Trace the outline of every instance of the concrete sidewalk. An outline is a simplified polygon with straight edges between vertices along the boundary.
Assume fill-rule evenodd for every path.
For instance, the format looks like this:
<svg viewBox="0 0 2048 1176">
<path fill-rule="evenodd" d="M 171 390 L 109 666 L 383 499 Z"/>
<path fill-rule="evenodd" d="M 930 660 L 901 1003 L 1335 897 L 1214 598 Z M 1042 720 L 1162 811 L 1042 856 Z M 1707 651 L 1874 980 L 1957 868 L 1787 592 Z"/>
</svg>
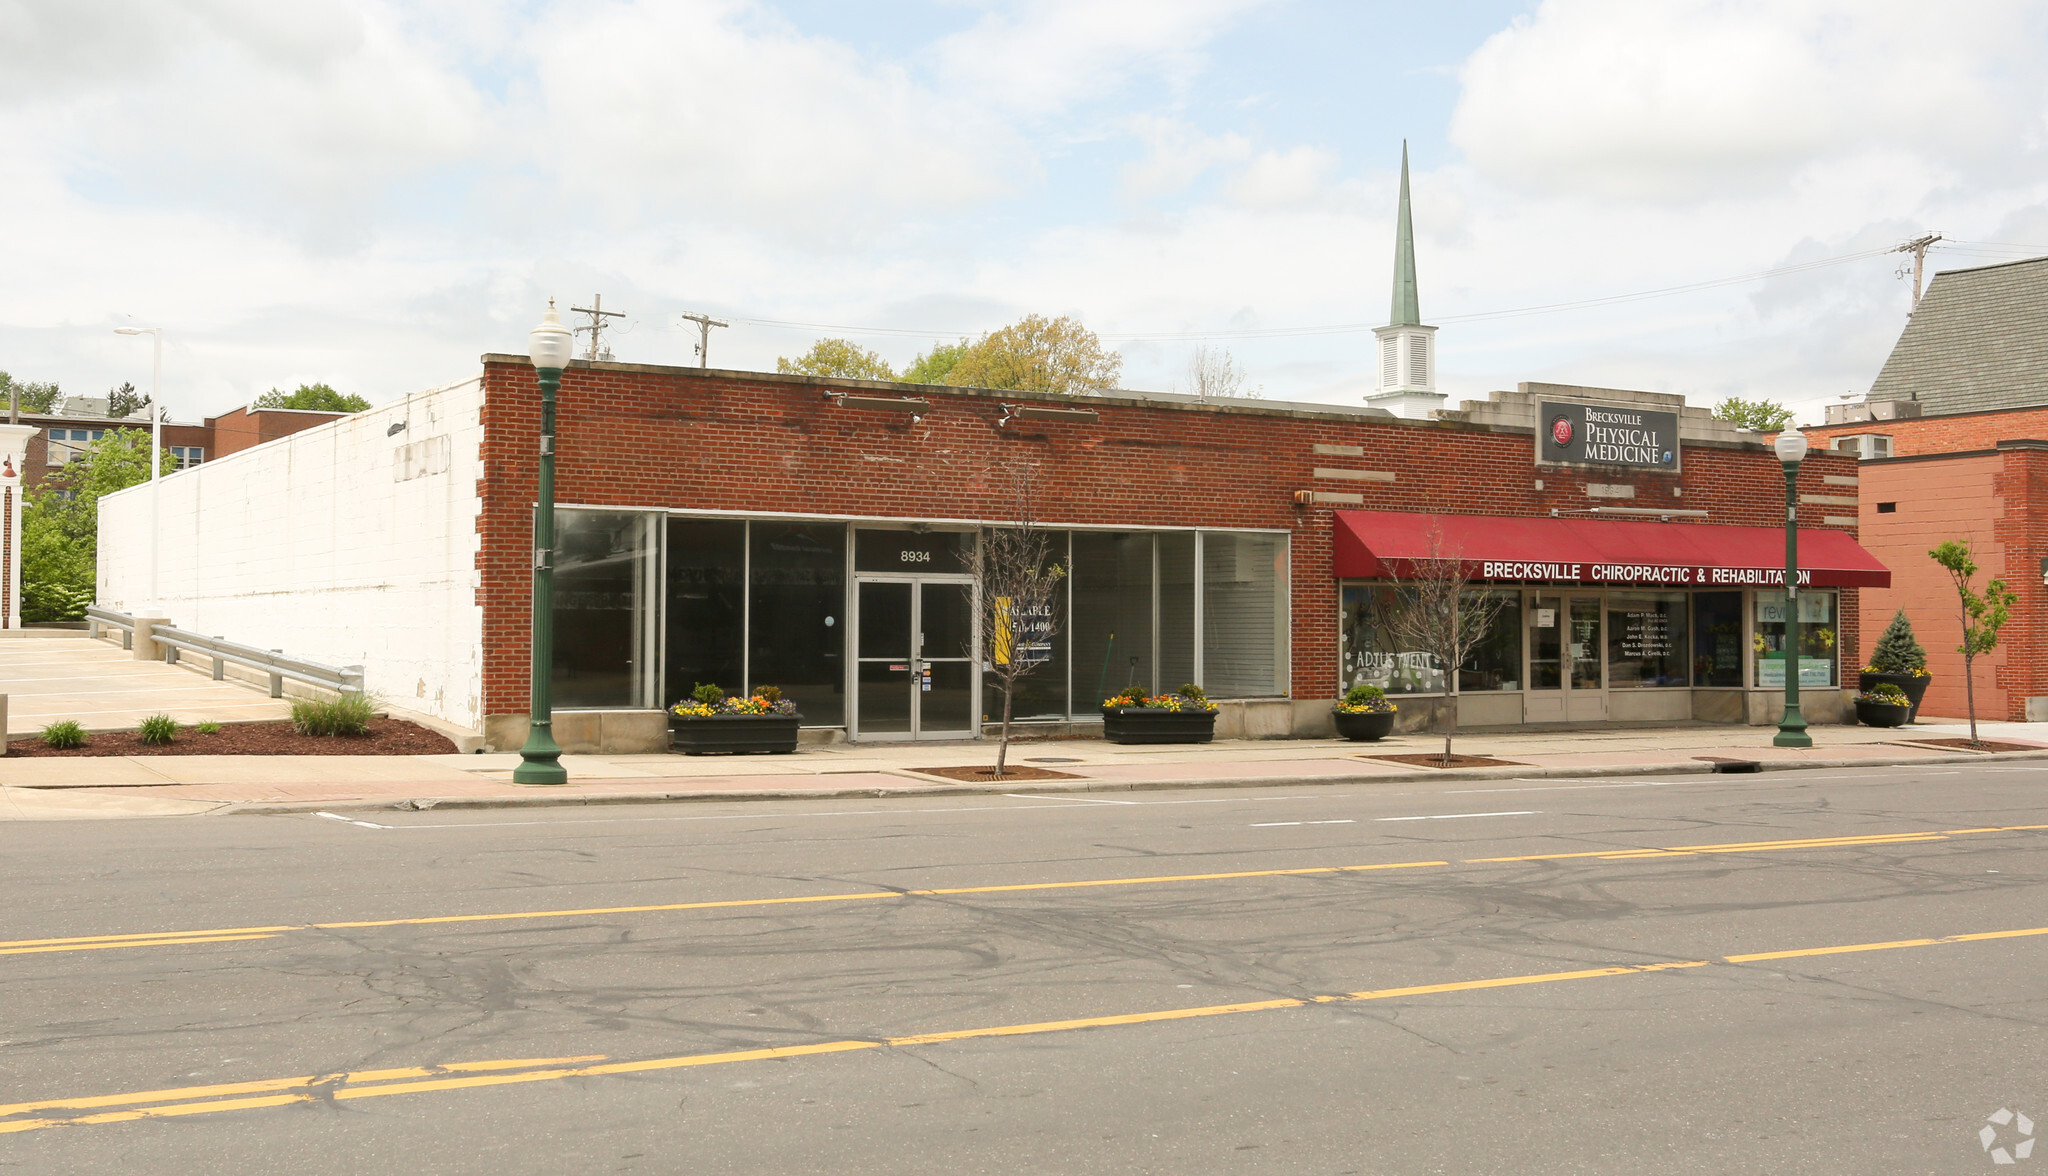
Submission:
<svg viewBox="0 0 2048 1176">
<path fill-rule="evenodd" d="M 51 722 L 74 719 L 89 731 L 133 730 L 146 716 L 167 712 L 184 725 L 210 720 L 226 723 L 289 718 L 289 704 L 235 681 L 216 681 L 190 669 L 149 660 L 138 661 L 115 641 L 91 640 L 84 631 L 26 631 L 29 635 L 0 640 L 0 692 L 8 695 L 7 733 L 11 739 L 28 738 Z"/>
<path fill-rule="evenodd" d="M 1292 786 L 1389 783 L 1418 780 L 1570 777 L 1692 773 L 1713 770 L 1712 759 L 1754 760 L 1761 770 L 2048 758 L 2048 724 L 1980 724 L 1982 736 L 2040 749 L 1994 756 L 1914 742 L 1968 735 L 1965 726 L 1934 720 L 1910 728 L 1816 727 L 1813 750 L 1776 750 L 1770 728 L 1687 725 L 1675 727 L 1463 734 L 1455 750 L 1507 761 L 1505 766 L 1445 770 L 1396 763 L 1374 757 L 1438 752 L 1441 736 L 1406 735 L 1367 745 L 1334 740 L 1228 741 L 1204 745 L 1119 746 L 1092 739 L 1013 743 L 1010 764 L 1060 771 L 1070 778 L 993 785 L 946 780 L 919 769 L 991 764 L 996 750 L 991 743 L 816 745 L 789 755 L 738 757 L 660 755 L 564 756 L 572 783 L 554 788 L 521 787 L 509 779 L 518 755 L 30 758 L 0 760 L 0 820 L 12 817 L 114 815 L 386 809 L 394 807 L 483 807 L 698 799 L 815 798 L 962 793 L 1113 791 L 1177 787 Z"/>
</svg>

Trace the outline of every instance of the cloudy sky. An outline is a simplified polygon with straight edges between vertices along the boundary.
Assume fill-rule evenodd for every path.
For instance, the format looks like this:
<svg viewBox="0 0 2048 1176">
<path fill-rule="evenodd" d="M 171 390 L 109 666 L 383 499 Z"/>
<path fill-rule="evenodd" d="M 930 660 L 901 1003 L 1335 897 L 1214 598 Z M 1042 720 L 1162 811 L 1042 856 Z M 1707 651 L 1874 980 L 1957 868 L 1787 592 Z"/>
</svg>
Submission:
<svg viewBox="0 0 2048 1176">
<path fill-rule="evenodd" d="M 1887 248 L 1926 230 L 1970 243 L 1935 251 L 1933 269 L 2048 254 L 2048 11 L 2036 0 L 1661 0 L 1464 0 L 1457 4 L 1224 0 L 547 0 L 414 3 L 236 0 L 0 0 L 0 369 L 86 394 L 149 378 L 148 341 L 112 335 L 120 324 L 166 328 L 165 400 L 179 418 L 226 410 L 269 388 L 319 380 L 378 400 L 468 376 L 483 351 L 520 351 L 548 296 L 629 311 L 611 346 L 627 362 L 695 363 L 682 312 L 733 319 L 712 337 L 713 365 L 767 369 L 823 334 L 850 334 L 900 364 L 935 340 L 970 335 L 1031 312 L 1077 315 L 1123 352 L 1127 387 L 1171 390 L 1200 339 L 1229 348 L 1269 398 L 1353 401 L 1371 389 L 1364 328 L 1386 321 L 1398 154 L 1411 144 L 1423 316 L 1440 326 L 1441 386 L 1457 400 L 1525 379 L 1772 398 L 1807 408 L 1868 387 L 1905 318 L 1910 292 Z M 1615 298 L 1770 273 L 1657 297 Z"/>
</svg>

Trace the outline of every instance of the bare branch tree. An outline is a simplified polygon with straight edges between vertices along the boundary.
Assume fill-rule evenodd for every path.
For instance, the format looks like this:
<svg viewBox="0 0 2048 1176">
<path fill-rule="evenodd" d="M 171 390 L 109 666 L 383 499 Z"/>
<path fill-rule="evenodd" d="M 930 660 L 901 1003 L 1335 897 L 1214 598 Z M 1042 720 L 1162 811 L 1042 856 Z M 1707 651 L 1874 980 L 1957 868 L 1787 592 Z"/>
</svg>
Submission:
<svg viewBox="0 0 2048 1176">
<path fill-rule="evenodd" d="M 965 560 L 966 570 L 980 581 L 980 602 L 976 618 L 978 653 L 993 684 L 1003 694 L 1000 739 L 993 775 L 1000 779 L 1004 774 L 1012 727 L 1013 702 L 1017 684 L 1049 661 L 1053 639 L 1061 627 L 1059 584 L 1068 571 L 1056 560 L 1050 533 L 1037 527 L 1031 510 L 1030 471 L 1015 472 L 1017 523 L 984 531 L 978 545 Z"/>
<path fill-rule="evenodd" d="M 1392 576 L 1392 593 L 1373 596 L 1371 610 L 1374 625 L 1398 648 L 1429 654 L 1444 674 L 1444 761 L 1450 761 L 1457 720 L 1456 676 L 1458 668 L 1485 642 L 1510 600 L 1501 594 L 1475 589 L 1460 552 L 1447 548 L 1440 528 L 1431 527 L 1426 555 L 1410 562 L 1408 577 Z"/>
<path fill-rule="evenodd" d="M 1210 347 L 1204 344 L 1197 346 L 1191 356 L 1181 384 L 1188 394 L 1205 399 L 1238 397 L 1243 398 L 1261 398 L 1261 391 L 1245 389 L 1246 373 L 1227 349 Z"/>
</svg>

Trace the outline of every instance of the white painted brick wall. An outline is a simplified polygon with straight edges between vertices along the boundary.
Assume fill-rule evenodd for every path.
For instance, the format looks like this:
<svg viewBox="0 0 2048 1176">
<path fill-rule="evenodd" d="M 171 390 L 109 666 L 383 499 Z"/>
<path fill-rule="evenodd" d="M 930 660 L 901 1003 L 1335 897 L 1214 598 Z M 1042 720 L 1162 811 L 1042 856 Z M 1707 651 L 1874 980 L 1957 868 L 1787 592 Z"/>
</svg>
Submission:
<svg viewBox="0 0 2048 1176">
<path fill-rule="evenodd" d="M 160 481 L 160 610 L 149 609 L 151 490 L 146 483 L 100 501 L 98 601 L 104 608 L 168 616 L 177 626 L 334 665 L 363 664 L 367 688 L 395 705 L 480 730 L 482 611 L 476 599 L 482 391 L 478 379 L 422 393 L 166 476 Z M 424 442 L 446 447 L 446 460 L 403 449 Z"/>
</svg>

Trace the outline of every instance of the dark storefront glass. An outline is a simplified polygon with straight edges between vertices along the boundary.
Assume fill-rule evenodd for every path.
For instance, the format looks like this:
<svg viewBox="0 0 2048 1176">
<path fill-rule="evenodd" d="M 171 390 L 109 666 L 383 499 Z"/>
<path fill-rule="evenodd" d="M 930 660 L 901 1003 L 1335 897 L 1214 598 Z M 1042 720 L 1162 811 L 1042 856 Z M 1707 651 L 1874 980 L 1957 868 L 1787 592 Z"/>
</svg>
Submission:
<svg viewBox="0 0 2048 1176">
<path fill-rule="evenodd" d="M 1284 694 L 1283 671 L 1287 663 L 1286 588 L 1288 581 L 1286 536 L 1272 534 L 1214 532 L 1203 535 L 1203 687 L 1215 698 L 1245 698 Z"/>
<path fill-rule="evenodd" d="M 553 627 L 554 637 L 552 674 L 553 706 L 562 709 L 638 707 L 650 704 L 642 695 L 643 668 L 641 659 L 651 618 L 645 589 L 652 552 L 648 516 L 636 513 L 561 509 L 556 515 Z"/>
<path fill-rule="evenodd" d="M 1517 691 L 1522 689 L 1522 607 L 1520 590 L 1469 592 L 1462 598 L 1469 601 L 1485 598 L 1501 600 L 1500 610 L 1487 631 L 1459 668 L 1458 689 L 1462 692 Z"/>
<path fill-rule="evenodd" d="M 1194 680 L 1194 626 L 1196 581 L 1194 560 L 1195 536 L 1192 532 L 1166 532 L 1158 535 L 1158 690 L 1171 691 Z"/>
<path fill-rule="evenodd" d="M 1433 653 L 1401 648 L 1384 630 L 1380 619 L 1391 616 L 1400 605 L 1394 588 L 1387 586 L 1347 585 L 1342 592 L 1343 688 L 1363 684 L 1379 686 L 1389 694 L 1435 694 L 1447 691 L 1447 675 Z"/>
<path fill-rule="evenodd" d="M 1092 714 L 1102 700 L 1134 684 L 1150 692 L 1154 689 L 1152 650 L 1152 535 L 1080 531 L 1072 535 L 1071 605 L 1074 711 Z"/>
<path fill-rule="evenodd" d="M 1697 593 L 1693 597 L 1693 685 L 1705 687 L 1740 687 L 1742 683 L 1743 650 L 1742 639 L 1742 592 Z"/>
<path fill-rule="evenodd" d="M 1017 679 L 1012 719 L 1053 719 L 1066 717 L 1070 640 L 1068 599 L 1069 581 L 1063 580 L 1055 587 L 1050 620 L 1054 629 L 1045 651 L 1032 651 L 1031 656 L 1043 658 L 1034 668 Z M 1050 530 L 1047 534 L 1047 563 L 1072 568 L 1067 532 Z M 989 674 L 983 683 L 982 706 L 985 722 L 1000 722 L 1002 697 L 995 678 Z M 984 660 L 992 660 L 997 651 L 982 650 Z M 951 656 L 932 648 L 927 651 L 933 656 Z M 1029 621 L 1020 621 L 1029 640 Z"/>
<path fill-rule="evenodd" d="M 1655 687 L 1679 687 L 1688 685 L 1687 596 L 1684 592 L 1609 596 L 1607 603 L 1608 684 L 1610 688 Z"/>
<path fill-rule="evenodd" d="M 845 724 L 845 527 L 841 523 L 752 523 L 751 567 L 750 688 L 765 684 L 777 686 L 798 705 L 807 726 L 836 726 Z"/>
<path fill-rule="evenodd" d="M 975 541 L 975 532 L 862 528 L 856 531 L 856 571 L 871 574 L 963 574 L 968 570 L 964 562 Z"/>
<path fill-rule="evenodd" d="M 1559 690 L 1563 688 L 1564 635 L 1566 630 L 1562 597 L 1538 595 L 1532 599 L 1530 621 L 1529 688 L 1533 690 Z"/>
<path fill-rule="evenodd" d="M 667 525 L 667 637 L 664 704 L 687 697 L 697 684 L 714 684 L 729 692 L 738 692 L 745 686 L 743 663 L 746 523 L 742 522 L 671 519 Z"/>
</svg>

